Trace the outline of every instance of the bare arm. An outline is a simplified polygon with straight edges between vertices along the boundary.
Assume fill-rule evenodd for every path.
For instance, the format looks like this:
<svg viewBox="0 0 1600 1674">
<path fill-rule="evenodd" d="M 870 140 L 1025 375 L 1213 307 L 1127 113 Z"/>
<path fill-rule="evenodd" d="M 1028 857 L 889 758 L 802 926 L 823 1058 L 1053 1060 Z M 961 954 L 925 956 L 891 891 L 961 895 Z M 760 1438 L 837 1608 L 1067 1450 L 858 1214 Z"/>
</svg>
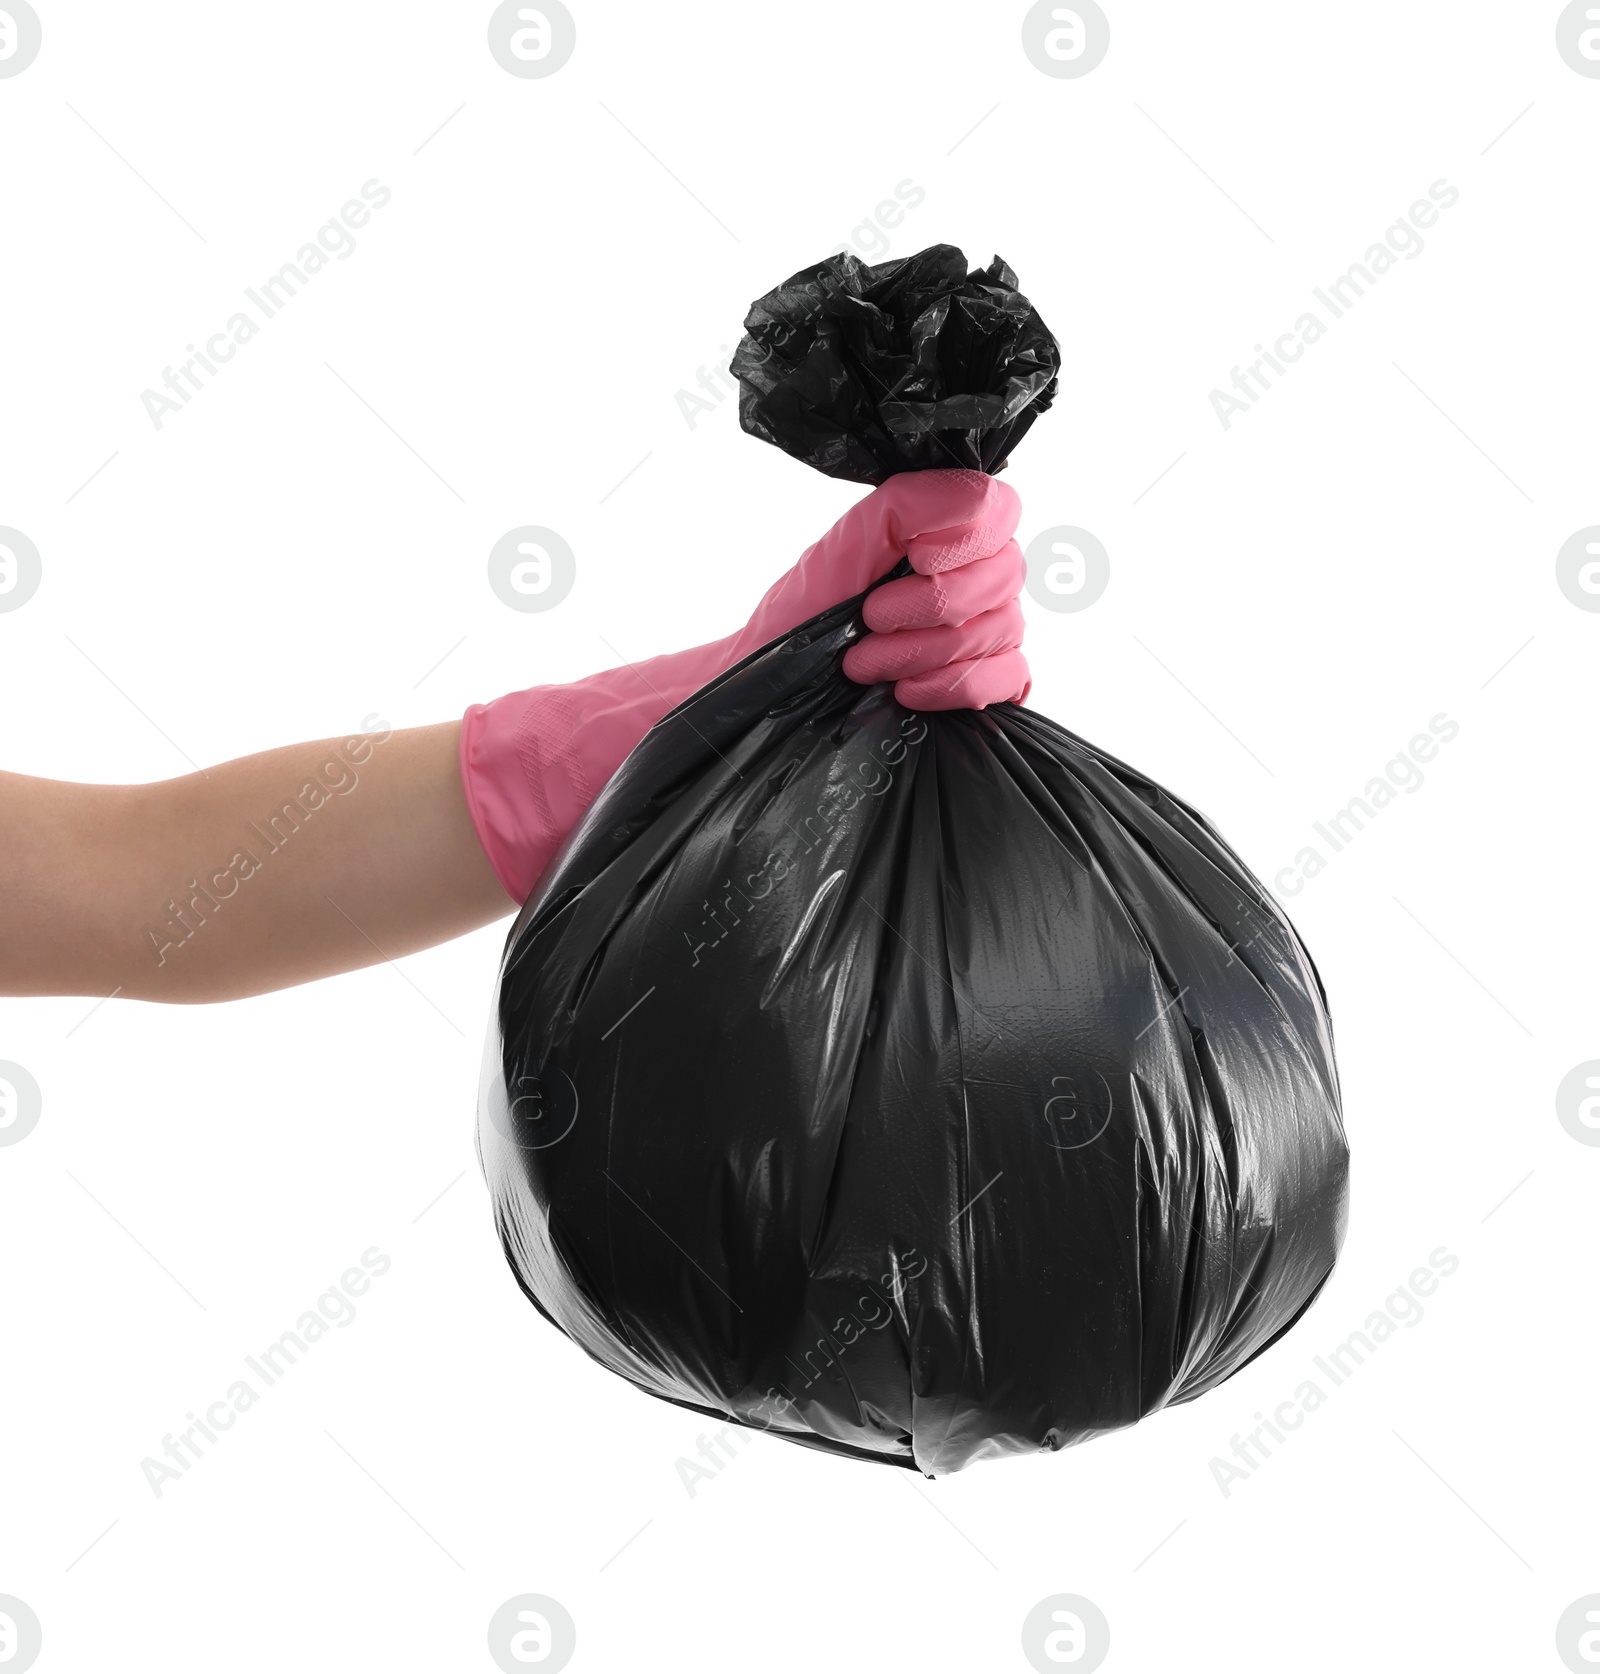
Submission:
<svg viewBox="0 0 1600 1674">
<path fill-rule="evenodd" d="M 261 993 L 408 954 L 489 923 L 514 909 L 478 843 L 456 767 L 459 722 L 295 745 L 236 760 L 184 778 L 137 786 L 79 785 L 0 772 L 0 995 L 109 995 L 172 1002 L 217 1001 Z"/>
</svg>

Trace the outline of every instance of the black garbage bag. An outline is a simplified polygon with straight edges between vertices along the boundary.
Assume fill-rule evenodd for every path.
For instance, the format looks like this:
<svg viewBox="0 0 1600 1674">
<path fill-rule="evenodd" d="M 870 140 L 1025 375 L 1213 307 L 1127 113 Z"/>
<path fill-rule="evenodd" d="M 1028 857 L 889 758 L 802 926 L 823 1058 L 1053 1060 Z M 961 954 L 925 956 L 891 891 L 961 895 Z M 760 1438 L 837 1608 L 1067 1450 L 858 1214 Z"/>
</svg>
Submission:
<svg viewBox="0 0 1600 1674">
<path fill-rule="evenodd" d="M 1267 893 L 1199 813 L 1141 775 L 1024 707 L 916 715 L 839 672 L 843 651 L 863 629 L 856 598 L 759 651 L 657 724 L 602 793 L 511 930 L 485 1068 L 478 1143 L 506 1254 L 529 1299 L 594 1358 L 653 1395 L 810 1445 L 940 1475 L 980 1458 L 1063 1447 L 1201 1393 L 1236 1372 L 1297 1320 L 1331 1272 L 1344 1229 L 1347 1156 L 1325 997 L 1306 951 Z M 871 269 L 843 256 L 797 276 L 753 308 L 738 356 L 747 427 L 837 474 L 873 480 L 899 467 L 945 463 L 931 438 L 992 469 L 1053 389 L 1057 348 L 1001 263 L 967 279 L 959 252 L 941 248 Z"/>
</svg>

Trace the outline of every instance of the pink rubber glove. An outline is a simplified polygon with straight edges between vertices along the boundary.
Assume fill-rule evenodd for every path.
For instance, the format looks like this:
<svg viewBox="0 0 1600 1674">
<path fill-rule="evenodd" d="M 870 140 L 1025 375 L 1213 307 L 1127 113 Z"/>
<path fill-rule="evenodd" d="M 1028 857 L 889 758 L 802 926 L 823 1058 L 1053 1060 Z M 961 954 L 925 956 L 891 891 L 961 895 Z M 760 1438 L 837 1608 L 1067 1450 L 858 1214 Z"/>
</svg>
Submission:
<svg viewBox="0 0 1600 1674">
<path fill-rule="evenodd" d="M 462 783 L 478 837 L 505 889 L 520 904 L 526 899 L 568 832 L 646 732 L 666 713 L 752 652 L 870 585 L 908 555 L 915 573 L 877 588 L 863 610 L 869 632 L 844 655 L 844 672 L 863 685 L 894 680 L 896 699 L 910 709 L 976 708 L 1025 698 L 1031 681 L 1020 647 L 1023 625 L 1018 598 L 1026 567 L 1014 537 L 1021 505 L 1009 486 L 979 471 L 937 470 L 895 475 L 854 506 L 769 590 L 744 630 L 728 638 L 563 685 L 537 687 L 470 708 L 463 717 L 460 752 Z"/>
</svg>

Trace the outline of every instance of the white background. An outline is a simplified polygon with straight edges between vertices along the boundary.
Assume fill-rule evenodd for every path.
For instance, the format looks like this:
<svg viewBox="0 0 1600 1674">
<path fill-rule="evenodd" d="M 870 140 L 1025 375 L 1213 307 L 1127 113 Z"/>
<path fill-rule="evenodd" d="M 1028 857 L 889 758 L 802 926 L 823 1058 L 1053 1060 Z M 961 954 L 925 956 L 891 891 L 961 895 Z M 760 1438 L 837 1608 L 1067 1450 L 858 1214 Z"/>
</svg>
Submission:
<svg viewBox="0 0 1600 1674">
<path fill-rule="evenodd" d="M 1090 528 L 1110 552 L 1110 587 L 1083 613 L 1028 607 L 1034 705 L 1196 802 L 1269 880 L 1438 713 L 1460 736 L 1288 905 L 1329 986 L 1354 1157 L 1344 1259 L 1310 1316 L 1243 1374 L 1198 1402 L 1063 1455 L 986 1465 L 934 1484 L 757 1437 L 691 1498 L 675 1466 L 709 1427 L 596 1369 L 523 1301 L 500 1255 L 472 1150 L 474 1088 L 503 929 L 332 982 L 213 1009 L 45 999 L 0 1007 L 0 1057 L 26 1065 L 45 1093 L 39 1128 L 0 1156 L 0 1586 L 40 1615 L 44 1670 L 489 1669 L 487 1619 L 513 1593 L 551 1594 L 578 1623 L 577 1668 L 1022 1669 L 1021 1620 L 1046 1594 L 1085 1594 L 1111 1623 L 1110 1670 L 1557 1669 L 1556 1618 L 1600 1583 L 1594 1526 L 1595 1151 L 1557 1123 L 1556 1084 L 1600 1048 L 1595 1012 L 1595 615 L 1557 590 L 1556 550 L 1599 514 L 1593 163 L 1600 88 L 1561 61 L 1554 4 L 1113 5 L 1107 58 L 1079 80 L 1042 75 L 1021 51 L 1021 4 L 579 5 L 572 61 L 548 79 L 514 78 L 486 50 L 487 5 L 40 5 L 44 50 L 0 91 L 4 230 L 0 516 L 40 547 L 43 585 L 0 625 L 5 768 L 87 781 L 148 780 L 298 738 L 434 721 L 523 685 L 643 656 L 731 632 L 778 573 L 858 495 L 740 433 L 731 398 L 689 427 L 674 396 L 731 349 L 749 300 L 844 242 L 907 179 L 926 197 L 882 242 L 897 256 L 940 240 L 1010 261 L 1064 347 L 1061 395 L 1015 456 L 1026 538 L 1060 523 Z M 139 1466 L 375 1244 L 394 1264 L 360 1306 L 157 1500 Z M 154 429 L 139 398 L 375 176 L 393 200 L 183 411 Z M 1268 395 L 1224 431 L 1207 397 L 1443 178 L 1460 200 Z M 1460 1270 L 1252 1476 L 1224 1497 L 1209 1466 L 1442 1245 Z M 577 585 L 553 613 L 515 614 L 486 585 L 489 546 L 524 522 L 558 529 L 577 553 Z"/>
</svg>

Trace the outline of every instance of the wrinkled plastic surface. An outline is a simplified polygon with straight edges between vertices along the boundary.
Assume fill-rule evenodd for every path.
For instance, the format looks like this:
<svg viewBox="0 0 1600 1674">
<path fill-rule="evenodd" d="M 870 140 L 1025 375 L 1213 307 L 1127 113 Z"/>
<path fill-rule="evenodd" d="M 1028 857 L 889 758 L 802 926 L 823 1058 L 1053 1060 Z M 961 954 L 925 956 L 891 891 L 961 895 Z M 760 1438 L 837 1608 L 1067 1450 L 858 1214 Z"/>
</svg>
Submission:
<svg viewBox="0 0 1600 1674">
<path fill-rule="evenodd" d="M 912 256 L 868 268 L 848 251 L 801 271 L 752 305 L 730 368 L 741 383 L 740 412 L 742 427 L 834 477 L 874 484 L 899 471 L 963 466 L 995 473 L 1037 416 L 1049 407 L 1056 390 L 1060 350 L 1001 258 L 968 276 L 964 254 L 953 246 L 937 245 Z"/>
<path fill-rule="evenodd" d="M 1023 707 L 917 715 L 839 673 L 843 652 L 861 631 L 860 600 L 850 600 L 754 654 L 657 724 L 592 806 L 510 933 L 484 1068 L 478 1143 L 507 1257 L 530 1300 L 595 1359 L 651 1394 L 816 1447 L 941 1475 L 981 1458 L 1064 1447 L 1205 1391 L 1241 1367 L 1296 1321 L 1329 1276 L 1344 1232 L 1347 1156 L 1325 998 L 1308 955 L 1270 897 L 1204 819 L 1170 793 Z"/>
</svg>

